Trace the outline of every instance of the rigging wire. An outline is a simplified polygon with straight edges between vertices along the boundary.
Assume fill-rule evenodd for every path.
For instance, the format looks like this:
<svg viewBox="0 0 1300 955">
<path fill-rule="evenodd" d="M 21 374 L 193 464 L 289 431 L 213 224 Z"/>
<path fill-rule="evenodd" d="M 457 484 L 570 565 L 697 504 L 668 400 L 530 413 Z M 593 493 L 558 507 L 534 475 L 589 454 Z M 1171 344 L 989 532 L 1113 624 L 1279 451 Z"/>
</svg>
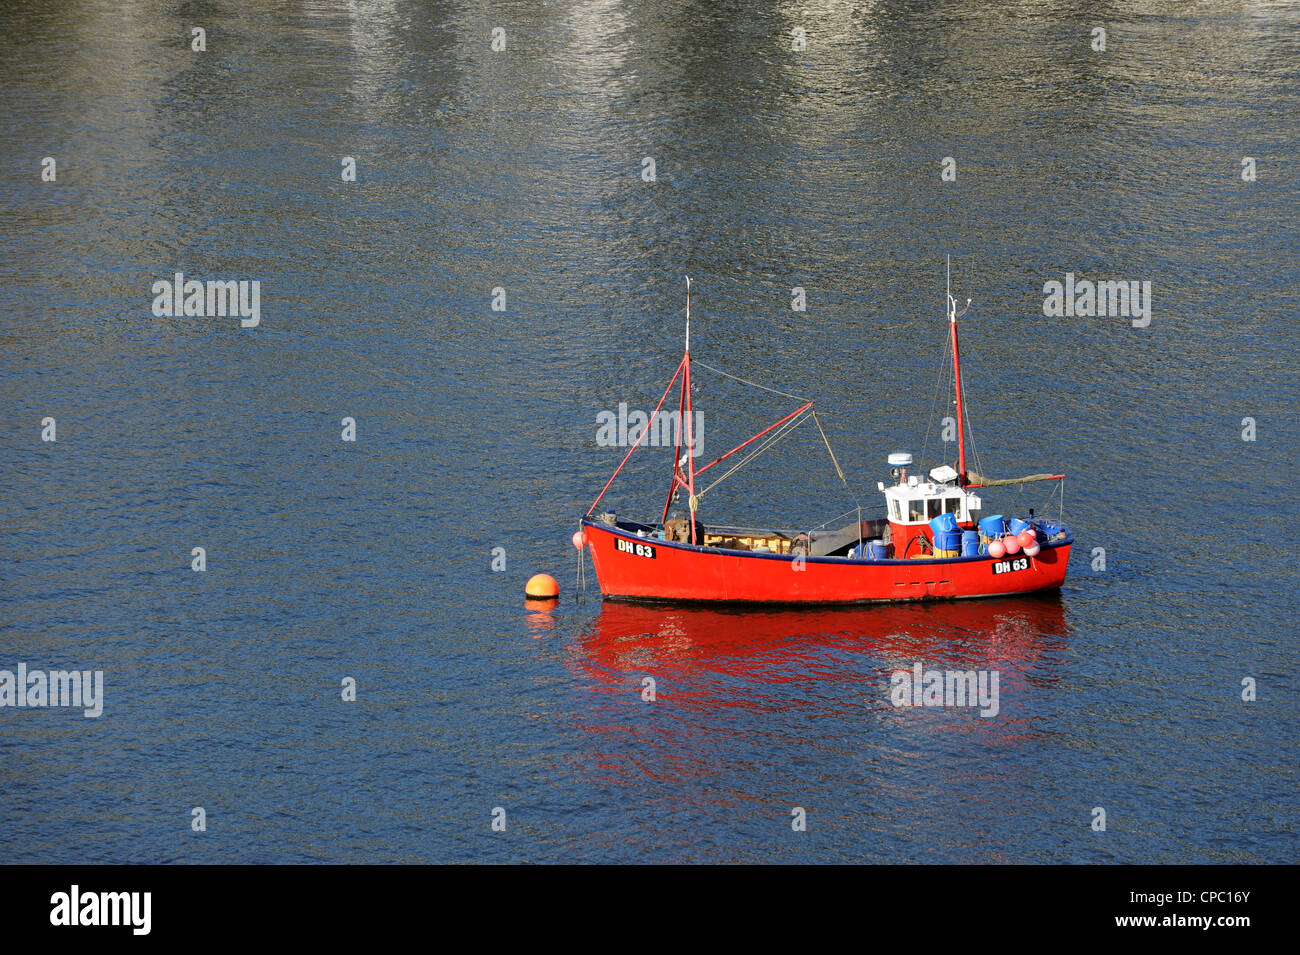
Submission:
<svg viewBox="0 0 1300 955">
<path fill-rule="evenodd" d="M 947 369 L 951 367 L 951 341 L 949 337 L 946 344 L 944 353 L 939 360 L 935 389 L 927 418 L 927 428 L 920 459 L 921 462 L 927 462 L 928 444 L 935 417 L 935 410 L 939 405 L 941 391 L 947 377 Z"/>
<path fill-rule="evenodd" d="M 708 491 L 773 446 L 804 420 L 804 415 L 799 415 L 781 427 L 765 442 L 738 462 L 733 467 L 695 495 L 695 503 Z M 701 361 L 695 360 L 691 362 L 725 378 L 781 396 L 805 402 L 812 402 L 809 398 L 781 391 L 759 383 L 733 375 Z M 818 429 L 838 476 L 853 500 L 859 515 L 861 511 L 861 502 L 840 466 L 818 417 L 815 411 L 809 410 Z"/>
<path fill-rule="evenodd" d="M 776 394 L 803 402 L 813 400 L 807 397 L 795 395 L 780 391 L 758 383 L 732 375 L 696 359 L 692 359 L 692 365 L 703 367 L 726 378 Z"/>
<path fill-rule="evenodd" d="M 829 455 L 839 477 L 853 499 L 858 509 L 861 510 L 861 503 L 857 495 L 849 484 L 836 458 L 819 420 L 815 410 L 810 412 L 822 437 Z"/>
<path fill-rule="evenodd" d="M 976 473 L 982 474 L 986 473 L 978 452 L 974 436 L 974 432 L 969 409 L 969 405 L 966 398 L 966 389 L 963 382 L 961 398 L 963 409 L 964 426 L 970 439 L 970 452 L 975 464 Z M 968 362 L 970 362 L 970 355 L 972 351 L 968 345 Z"/>
<path fill-rule="evenodd" d="M 807 414 L 800 414 L 782 426 L 763 444 L 746 456 L 720 477 L 715 480 L 702 491 L 697 492 L 696 496 L 697 500 L 714 487 L 782 439 L 807 418 Z"/>
</svg>

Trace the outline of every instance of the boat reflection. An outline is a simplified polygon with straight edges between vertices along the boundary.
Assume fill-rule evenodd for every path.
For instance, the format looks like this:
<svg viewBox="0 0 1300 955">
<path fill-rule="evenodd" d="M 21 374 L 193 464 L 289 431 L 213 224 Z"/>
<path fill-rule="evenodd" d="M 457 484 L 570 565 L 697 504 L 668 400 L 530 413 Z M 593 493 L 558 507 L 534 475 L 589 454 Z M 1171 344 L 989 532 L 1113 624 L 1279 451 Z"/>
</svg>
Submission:
<svg viewBox="0 0 1300 955">
<path fill-rule="evenodd" d="M 598 614 L 580 631 L 575 662 L 592 675 L 660 671 L 688 678 L 694 673 L 712 673 L 777 682 L 799 680 L 806 665 L 818 664 L 821 677 L 861 680 L 865 669 L 887 671 L 919 661 L 929 666 L 1023 670 L 1045 653 L 1061 648 L 1068 634 L 1063 604 L 1057 594 L 992 600 L 770 610 L 644 605 L 604 601 Z M 846 666 L 833 666 L 837 658 Z"/>
<path fill-rule="evenodd" d="M 893 859 L 917 826 L 955 843 L 985 824 L 967 796 L 989 790 L 1003 760 L 989 754 L 1001 750 L 1015 762 L 1053 744 L 1054 685 L 1069 665 L 1067 616 L 1058 595 L 980 601 L 767 610 L 606 603 L 565 645 L 565 661 L 578 682 L 565 702 L 564 725 L 578 737 L 572 772 L 597 788 L 600 799 L 637 806 L 650 819 L 692 820 L 670 831 L 654 829 L 657 850 L 667 859 L 706 858 L 710 850 L 701 833 L 727 830 L 723 809 L 745 807 L 737 819 L 761 820 L 753 825 L 788 828 L 790 806 L 813 806 L 840 817 L 837 824 L 865 839 L 862 859 Z M 1000 713 L 985 719 L 973 708 L 894 707 L 889 698 L 890 673 L 920 663 L 929 668 L 999 671 Z M 655 701 L 645 700 L 647 678 L 654 680 Z"/>
</svg>

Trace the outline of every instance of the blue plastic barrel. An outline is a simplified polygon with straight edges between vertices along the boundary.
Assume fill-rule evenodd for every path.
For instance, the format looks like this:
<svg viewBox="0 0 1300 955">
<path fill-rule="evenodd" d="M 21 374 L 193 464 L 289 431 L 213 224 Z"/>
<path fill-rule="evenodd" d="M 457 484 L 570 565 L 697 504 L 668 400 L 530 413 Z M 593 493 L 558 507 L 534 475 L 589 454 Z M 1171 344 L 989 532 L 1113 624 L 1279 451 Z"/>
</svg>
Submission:
<svg viewBox="0 0 1300 955">
<path fill-rule="evenodd" d="M 972 530 L 962 531 L 961 538 L 961 556 L 977 556 L 979 552 L 979 536 L 977 532 Z"/>
<path fill-rule="evenodd" d="M 1032 525 L 1025 521 L 1017 518 L 1012 518 L 1009 522 L 1009 532 L 1013 535 L 1018 535 L 1023 531 L 1032 529 Z"/>
<path fill-rule="evenodd" d="M 936 534 L 934 543 L 937 550 L 952 551 L 958 551 L 961 545 L 962 533 L 958 530 L 945 530 Z"/>
<path fill-rule="evenodd" d="M 979 520 L 979 530 L 982 535 L 989 538 L 999 538 L 1003 536 L 1005 532 L 1003 515 L 993 515 Z"/>
<path fill-rule="evenodd" d="M 880 560 L 888 559 L 889 555 L 890 543 L 884 540 L 876 540 L 868 542 L 868 555 L 871 559 Z"/>
<path fill-rule="evenodd" d="M 932 532 L 932 536 L 937 538 L 940 533 L 957 530 L 958 527 L 955 515 L 951 513 L 944 513 L 933 518 L 929 523 Z"/>
</svg>

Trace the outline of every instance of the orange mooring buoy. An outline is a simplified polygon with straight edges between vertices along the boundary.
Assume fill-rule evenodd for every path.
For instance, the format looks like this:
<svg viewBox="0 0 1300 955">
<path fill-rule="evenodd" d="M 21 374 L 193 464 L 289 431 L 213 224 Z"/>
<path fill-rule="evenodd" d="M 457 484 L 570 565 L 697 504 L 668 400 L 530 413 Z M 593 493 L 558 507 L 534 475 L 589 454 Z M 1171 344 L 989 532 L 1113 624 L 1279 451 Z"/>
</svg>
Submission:
<svg viewBox="0 0 1300 955">
<path fill-rule="evenodd" d="M 558 584 L 554 578 L 546 574 L 536 574 L 528 580 L 525 590 L 527 597 L 538 599 L 553 599 L 558 598 Z"/>
</svg>

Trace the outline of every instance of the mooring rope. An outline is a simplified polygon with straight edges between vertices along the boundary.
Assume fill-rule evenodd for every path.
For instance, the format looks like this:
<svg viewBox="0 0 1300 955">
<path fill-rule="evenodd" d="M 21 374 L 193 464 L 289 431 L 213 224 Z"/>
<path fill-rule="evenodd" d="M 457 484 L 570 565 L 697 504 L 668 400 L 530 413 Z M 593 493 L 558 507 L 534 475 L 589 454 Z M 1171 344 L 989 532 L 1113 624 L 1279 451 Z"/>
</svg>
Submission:
<svg viewBox="0 0 1300 955">
<path fill-rule="evenodd" d="M 578 556 L 577 577 L 575 583 L 575 596 L 579 602 L 585 602 L 586 596 L 586 586 L 584 553 L 585 551 L 585 541 L 584 547 L 578 548 Z M 580 526 L 579 531 L 585 534 L 585 530 Z"/>
</svg>

